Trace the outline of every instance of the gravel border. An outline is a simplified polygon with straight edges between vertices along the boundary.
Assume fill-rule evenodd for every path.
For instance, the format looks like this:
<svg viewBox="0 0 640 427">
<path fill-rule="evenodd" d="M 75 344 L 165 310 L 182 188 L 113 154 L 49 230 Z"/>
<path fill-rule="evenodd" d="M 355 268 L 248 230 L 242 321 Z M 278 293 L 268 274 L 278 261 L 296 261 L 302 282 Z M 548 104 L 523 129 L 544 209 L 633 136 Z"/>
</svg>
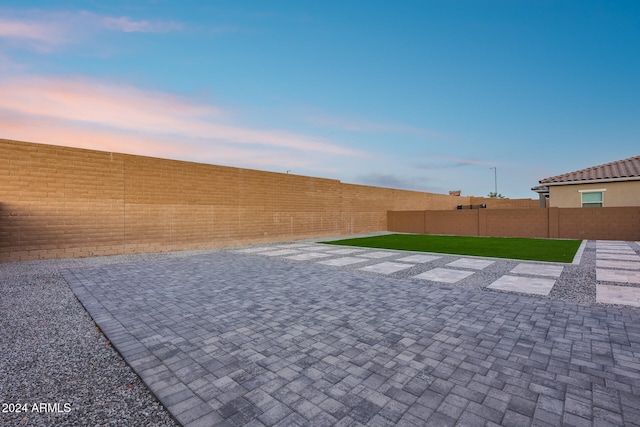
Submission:
<svg viewBox="0 0 640 427">
<path fill-rule="evenodd" d="M 21 262 L 0 264 L 0 426 L 175 426 L 179 425 L 107 340 L 75 296 L 58 271 L 63 268 L 91 266 L 146 260 L 163 257 L 179 257 L 192 255 L 196 251 L 165 254 L 153 254 Z"/>
</svg>

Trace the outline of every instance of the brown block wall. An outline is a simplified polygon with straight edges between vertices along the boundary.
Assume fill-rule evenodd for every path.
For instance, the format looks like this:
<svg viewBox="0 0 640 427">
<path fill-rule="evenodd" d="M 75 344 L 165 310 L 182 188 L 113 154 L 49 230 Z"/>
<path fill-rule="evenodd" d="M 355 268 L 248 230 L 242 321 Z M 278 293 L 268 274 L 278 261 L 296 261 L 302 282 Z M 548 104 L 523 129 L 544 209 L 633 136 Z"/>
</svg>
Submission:
<svg viewBox="0 0 640 427">
<path fill-rule="evenodd" d="M 425 212 L 425 229 L 427 234 L 458 235 L 477 235 L 478 231 L 478 210 L 451 210 L 449 211 L 429 211 Z"/>
<path fill-rule="evenodd" d="M 427 215 L 428 211 L 389 211 L 387 217 L 388 224 L 387 229 L 396 232 L 409 233 L 428 234 L 426 230 L 426 222 L 425 215 Z"/>
<path fill-rule="evenodd" d="M 559 213 L 558 217 L 559 237 L 564 238 L 589 239 L 615 240 L 636 241 L 640 240 L 640 207 L 611 207 L 609 208 L 557 208 Z"/>
<path fill-rule="evenodd" d="M 461 197 L 347 184 L 334 180 L 251 170 L 89 150 L 5 140 L 0 140 L 0 262 L 21 260 L 212 248 L 246 244 L 387 230 L 387 210 L 412 210 L 455 209 Z"/>
<path fill-rule="evenodd" d="M 526 209 L 539 208 L 539 199 L 512 199 L 504 198 L 506 199 L 491 198 L 477 197 L 471 196 L 469 204 L 475 205 L 486 204 L 486 209 Z"/>
<path fill-rule="evenodd" d="M 618 240 L 633 241 L 640 240 L 640 207 L 597 208 L 497 209 L 483 209 L 452 211 L 418 211 L 390 212 L 389 231 L 419 233 L 424 229 L 426 234 L 445 234 L 479 236 L 508 237 L 551 238 Z M 425 218 L 424 225 L 418 221 L 421 215 Z"/>
<path fill-rule="evenodd" d="M 525 237 L 529 238 L 542 237 L 548 237 L 548 214 L 545 209 L 536 208 L 534 209 L 488 209 L 482 211 L 486 216 L 486 230 L 478 235 L 486 236 L 503 237 Z"/>
</svg>

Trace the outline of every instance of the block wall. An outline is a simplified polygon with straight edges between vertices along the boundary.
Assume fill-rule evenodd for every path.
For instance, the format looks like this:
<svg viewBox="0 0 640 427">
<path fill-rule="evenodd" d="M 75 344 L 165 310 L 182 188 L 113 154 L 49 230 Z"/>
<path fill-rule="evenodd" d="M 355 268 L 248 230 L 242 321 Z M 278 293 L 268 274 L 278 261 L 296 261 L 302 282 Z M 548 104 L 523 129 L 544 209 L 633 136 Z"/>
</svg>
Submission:
<svg viewBox="0 0 640 427">
<path fill-rule="evenodd" d="M 6 140 L 0 140 L 0 262 L 39 259 L 198 249 L 316 237 L 344 235 L 387 230 L 387 210 L 412 210 L 455 209 L 461 197 L 347 184 L 334 180 L 113 153 Z"/>
<path fill-rule="evenodd" d="M 604 208 L 558 208 L 558 233 L 560 238 L 597 239 L 610 240 L 640 241 L 640 207 L 606 207 Z"/>
<path fill-rule="evenodd" d="M 123 156 L 86 150 L 72 150 L 56 147 L 0 141 L 0 261 L 60 257 L 74 257 L 123 253 L 123 222 L 124 214 L 123 191 Z"/>
<path fill-rule="evenodd" d="M 407 233 L 428 234 L 425 227 L 426 223 L 425 216 L 428 211 L 389 211 L 387 214 L 387 229 L 398 232 Z"/>
<path fill-rule="evenodd" d="M 481 235 L 499 237 L 524 237 L 528 238 L 543 237 L 549 237 L 548 213 L 546 209 L 535 208 L 533 209 L 501 209 L 485 210 L 486 218 L 486 229 Z"/>
<path fill-rule="evenodd" d="M 417 211 L 389 212 L 389 231 L 416 233 L 437 234 L 446 234 L 478 236 L 549 238 L 590 239 L 640 241 L 640 207 L 605 207 L 605 208 L 485 209 L 443 211 Z M 420 223 L 420 218 L 424 218 L 424 222 Z"/>
<path fill-rule="evenodd" d="M 486 209 L 530 209 L 539 207 L 539 199 L 507 199 L 509 198 L 501 199 L 495 198 L 475 197 L 471 196 L 469 198 L 472 205 L 486 204 Z"/>
<path fill-rule="evenodd" d="M 425 217 L 425 229 L 427 234 L 463 235 L 477 235 L 478 225 L 479 221 L 478 214 L 478 210 L 452 210 L 450 211 L 427 211 Z"/>
</svg>

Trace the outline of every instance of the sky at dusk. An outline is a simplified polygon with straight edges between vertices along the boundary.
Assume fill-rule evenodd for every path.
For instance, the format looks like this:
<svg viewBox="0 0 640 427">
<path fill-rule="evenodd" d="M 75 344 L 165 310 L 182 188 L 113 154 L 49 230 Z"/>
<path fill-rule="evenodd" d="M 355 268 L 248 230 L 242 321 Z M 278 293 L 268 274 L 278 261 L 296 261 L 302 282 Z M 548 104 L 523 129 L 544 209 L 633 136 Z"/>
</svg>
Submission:
<svg viewBox="0 0 640 427">
<path fill-rule="evenodd" d="M 463 195 L 485 196 L 494 189 L 494 166 L 497 170 L 498 192 L 510 198 L 537 198 L 530 188 L 544 178 L 640 154 L 640 1 L 547 0 L 299 1 L 3 1 L 0 5 L 0 138 L 69 146 L 336 179 L 343 182 L 442 193 L 460 189 Z"/>
</svg>

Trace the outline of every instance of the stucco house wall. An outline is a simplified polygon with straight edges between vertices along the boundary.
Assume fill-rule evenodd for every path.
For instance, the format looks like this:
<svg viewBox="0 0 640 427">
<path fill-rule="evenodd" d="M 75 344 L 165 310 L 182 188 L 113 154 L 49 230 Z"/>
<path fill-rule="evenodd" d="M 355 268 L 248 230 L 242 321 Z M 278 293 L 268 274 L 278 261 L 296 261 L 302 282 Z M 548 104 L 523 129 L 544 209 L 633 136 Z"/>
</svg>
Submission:
<svg viewBox="0 0 640 427">
<path fill-rule="evenodd" d="M 636 156 L 625 159 L 607 163 L 563 174 L 546 178 L 539 181 L 539 185 L 531 189 L 539 194 L 541 207 L 569 208 L 607 207 L 640 207 L 640 156 Z"/>
<path fill-rule="evenodd" d="M 577 184 L 549 185 L 549 206 L 561 208 L 578 208 L 582 207 L 581 191 L 586 191 L 603 190 L 603 207 L 617 207 L 640 206 L 640 180 L 635 181 L 605 182 L 600 181 L 587 184 Z"/>
</svg>

